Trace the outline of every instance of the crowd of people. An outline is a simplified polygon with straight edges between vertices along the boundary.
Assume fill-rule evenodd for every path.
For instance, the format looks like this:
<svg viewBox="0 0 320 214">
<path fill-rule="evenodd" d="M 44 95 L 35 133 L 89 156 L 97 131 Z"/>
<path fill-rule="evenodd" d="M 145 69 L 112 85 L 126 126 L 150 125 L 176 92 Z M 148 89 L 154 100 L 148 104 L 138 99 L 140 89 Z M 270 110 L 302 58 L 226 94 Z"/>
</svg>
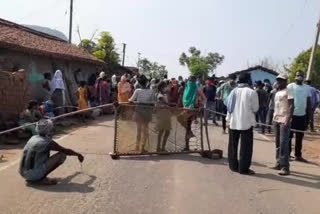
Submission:
<svg viewBox="0 0 320 214">
<path fill-rule="evenodd" d="M 205 108 L 205 118 L 218 126 L 217 120 L 221 119 L 223 133 L 227 133 L 227 121 L 229 125 L 229 144 L 228 153 L 230 169 L 245 174 L 255 174 L 250 168 L 253 149 L 253 131 L 255 127 L 264 135 L 266 130 L 270 133 L 274 129 L 276 146 L 276 163 L 273 168 L 279 170 L 279 175 L 290 175 L 289 161 L 292 157 L 297 161 L 306 161 L 302 156 L 302 143 L 305 131 L 309 126 L 311 131 L 314 131 L 314 113 L 320 102 L 319 91 L 311 85 L 310 81 L 304 81 L 303 72 L 297 72 L 295 82 L 288 84 L 288 78 L 286 74 L 280 74 L 273 84 L 267 79 L 253 83 L 250 74 L 243 74 L 239 76 L 231 75 L 224 81 L 218 80 L 213 76 L 204 81 L 191 76 L 185 81 L 181 76 L 177 79 L 149 80 L 143 75 L 130 79 L 127 74 L 121 77 L 121 85 L 118 89 L 118 98 L 125 92 L 125 99 L 117 99 L 121 102 L 134 102 L 138 104 L 148 104 L 162 106 L 173 106 L 186 109 L 198 109 Z M 137 133 L 137 145 L 136 150 L 144 152 L 144 146 L 148 137 L 148 125 L 151 120 L 151 115 L 144 105 L 137 105 L 136 111 Z M 157 151 L 165 151 L 165 146 L 171 129 L 170 114 L 167 109 L 163 109 L 158 115 L 159 119 L 157 119 L 158 135 Z M 194 114 L 184 114 L 184 120 L 177 119 L 186 129 L 186 146 L 185 150 L 189 150 L 189 139 L 195 136 L 190 127 L 195 120 Z M 295 141 L 294 157 L 291 156 L 292 140 L 295 134 Z M 238 145 L 241 137 L 240 159 L 238 162 Z"/>
<path fill-rule="evenodd" d="M 138 75 L 131 77 L 128 73 L 119 78 L 114 75 L 109 80 L 104 71 L 98 75 L 94 74 L 89 77 L 88 82 L 81 81 L 76 92 L 78 99 L 78 108 L 83 109 L 115 102 L 120 103 L 135 103 L 135 115 L 134 119 L 137 125 L 136 146 L 135 150 L 142 153 L 146 152 L 145 147 L 149 132 L 149 124 L 152 120 L 152 106 L 158 107 L 156 126 L 158 135 L 157 142 L 157 152 L 165 152 L 167 142 L 171 129 L 171 112 L 169 107 L 182 108 L 181 112 L 177 117 L 178 122 L 185 128 L 185 151 L 189 150 L 189 140 L 195 136 L 191 128 L 193 123 L 197 123 L 197 110 L 205 109 L 206 124 L 210 120 L 218 127 L 217 121 L 221 119 L 223 135 L 227 133 L 227 122 L 229 126 L 229 136 L 228 153 L 229 167 L 232 171 L 250 175 L 255 173 L 250 169 L 253 150 L 253 142 L 254 128 L 259 128 L 264 135 L 266 128 L 271 133 L 271 126 L 267 126 L 272 123 L 275 134 L 276 163 L 273 169 L 279 170 L 279 175 L 290 175 L 291 142 L 295 134 L 295 146 L 294 153 L 296 161 L 305 161 L 302 155 L 302 145 L 304 133 L 308 126 L 314 132 L 314 113 L 319 104 L 319 91 L 311 85 L 310 81 L 304 81 L 303 72 L 297 72 L 295 82 L 288 84 L 288 78 L 286 74 L 280 74 L 273 85 L 269 80 L 252 82 L 250 74 L 244 73 L 237 76 L 231 75 L 225 80 L 219 80 L 213 76 L 204 81 L 191 75 L 187 80 L 181 77 L 168 79 L 165 75 L 164 79 L 149 79 L 144 75 Z M 78 153 L 60 146 L 51 139 L 53 126 L 51 120 L 41 120 L 37 125 L 30 128 L 34 136 L 30 139 L 25 147 L 20 165 L 20 174 L 28 181 L 44 181 L 50 184 L 56 182 L 46 179 L 46 176 L 65 161 L 67 155 L 77 156 L 81 163 L 84 157 Z M 39 104 L 35 101 L 31 101 L 26 109 L 21 115 L 21 124 L 31 123 L 41 119 L 44 114 L 55 115 L 61 113 L 53 110 L 52 106 L 62 106 L 65 102 L 64 94 L 65 87 L 61 71 L 56 71 L 52 80 L 47 74 L 43 87 L 48 91 L 48 99 L 43 108 L 48 110 L 39 111 Z M 58 151 L 57 155 L 49 156 L 50 150 Z M 240 142 L 240 158 L 238 158 L 239 140 Z M 106 114 L 111 109 L 105 109 Z"/>
<path fill-rule="evenodd" d="M 311 81 L 304 81 L 304 77 L 303 72 L 297 72 L 295 82 L 288 84 L 288 77 L 285 73 L 277 76 L 276 81 L 272 88 L 267 84 L 262 85 L 262 82 L 258 82 L 256 89 L 249 85 L 250 79 L 249 75 L 245 74 L 239 76 L 238 85 L 233 89 L 228 98 L 227 109 L 227 119 L 230 123 L 229 132 L 229 146 L 228 150 L 229 166 L 232 171 L 236 171 L 245 174 L 254 174 L 254 171 L 250 169 L 253 147 L 253 128 L 257 123 L 257 119 L 263 123 L 265 122 L 266 115 L 273 114 L 268 116 L 270 123 L 274 124 L 275 136 L 276 158 L 276 163 L 273 169 L 279 170 L 279 175 L 284 176 L 290 174 L 290 166 L 289 161 L 291 158 L 291 142 L 295 134 L 295 142 L 294 157 L 296 161 L 306 162 L 302 155 L 302 147 L 304 132 L 310 124 L 311 131 L 314 131 L 313 117 L 315 109 L 319 106 L 319 93 L 317 89 L 311 86 Z M 238 145 L 241 137 L 240 158 L 238 161 Z M 260 124 L 262 133 L 264 133 L 265 124 Z"/>
</svg>

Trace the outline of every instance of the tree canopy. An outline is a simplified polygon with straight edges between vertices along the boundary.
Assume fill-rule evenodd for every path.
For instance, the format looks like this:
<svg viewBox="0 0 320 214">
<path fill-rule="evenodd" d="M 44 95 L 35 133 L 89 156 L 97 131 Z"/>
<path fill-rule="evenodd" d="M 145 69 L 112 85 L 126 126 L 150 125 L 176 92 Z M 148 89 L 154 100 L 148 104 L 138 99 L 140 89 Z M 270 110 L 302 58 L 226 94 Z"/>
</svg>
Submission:
<svg viewBox="0 0 320 214">
<path fill-rule="evenodd" d="M 96 43 L 88 39 L 83 39 L 79 45 L 99 59 L 100 59 L 105 62 L 105 63 L 111 67 L 115 65 L 118 65 L 120 61 L 119 55 L 115 47 L 115 42 L 112 36 L 109 32 L 105 31 L 103 31 L 98 35 L 100 36 L 96 39 Z"/>
<path fill-rule="evenodd" d="M 147 59 L 148 58 L 144 58 L 139 61 L 139 66 L 138 64 L 139 69 L 139 73 L 144 75 L 150 78 L 159 79 L 163 79 L 168 73 L 166 66 L 162 65 L 160 65 L 156 62 L 152 62 Z"/>
<path fill-rule="evenodd" d="M 206 78 L 210 73 L 214 74 L 215 70 L 219 64 L 220 66 L 224 60 L 224 56 L 219 54 L 220 53 L 214 53 L 210 52 L 206 55 L 205 56 L 201 55 L 201 51 L 199 50 L 195 47 L 190 47 L 188 53 L 189 51 L 189 56 L 185 53 L 184 52 L 180 55 L 179 61 L 182 66 L 187 66 L 191 74 L 197 77 Z"/>
<path fill-rule="evenodd" d="M 294 59 L 289 68 L 290 72 L 289 73 L 289 78 L 290 82 L 293 82 L 295 78 L 297 71 L 301 71 L 305 73 L 305 76 L 308 69 L 309 61 L 311 53 L 312 48 L 309 49 L 305 51 L 303 51 Z M 311 79 L 314 85 L 318 88 L 320 87 L 320 46 L 318 45 L 316 52 L 316 54 L 314 60 L 313 71 L 312 69 Z"/>
</svg>

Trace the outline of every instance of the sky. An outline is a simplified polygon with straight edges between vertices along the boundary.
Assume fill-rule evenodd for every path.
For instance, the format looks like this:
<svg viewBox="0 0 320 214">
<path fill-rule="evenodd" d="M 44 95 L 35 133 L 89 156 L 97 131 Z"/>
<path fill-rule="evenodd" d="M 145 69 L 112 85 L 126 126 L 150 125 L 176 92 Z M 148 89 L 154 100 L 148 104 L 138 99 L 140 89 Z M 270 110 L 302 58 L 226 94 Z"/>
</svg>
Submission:
<svg viewBox="0 0 320 214">
<path fill-rule="evenodd" d="M 248 66 L 256 65 L 263 59 L 267 57 L 275 63 L 289 63 L 300 52 L 312 46 L 315 35 L 316 24 L 320 14 L 320 0 L 315 0 L 89 0 L 74 0 L 73 44 L 80 42 L 76 27 L 79 26 L 81 38 L 90 38 L 96 30 L 101 31 L 110 31 L 114 38 L 120 54 L 122 50 L 122 43 L 127 43 L 126 66 L 135 66 L 138 60 L 138 52 L 144 57 L 167 66 L 169 77 L 188 76 L 188 69 L 180 65 L 178 60 L 181 52 L 187 52 L 190 46 L 194 46 L 201 50 L 203 54 L 210 52 L 217 52 L 225 56 L 224 62 L 216 69 L 216 75 L 223 75 L 248 68 Z M 68 36 L 69 22 L 69 6 L 70 0 L 1 0 L 0 17 L 21 24 L 27 24 L 43 26 L 58 30 Z"/>
</svg>

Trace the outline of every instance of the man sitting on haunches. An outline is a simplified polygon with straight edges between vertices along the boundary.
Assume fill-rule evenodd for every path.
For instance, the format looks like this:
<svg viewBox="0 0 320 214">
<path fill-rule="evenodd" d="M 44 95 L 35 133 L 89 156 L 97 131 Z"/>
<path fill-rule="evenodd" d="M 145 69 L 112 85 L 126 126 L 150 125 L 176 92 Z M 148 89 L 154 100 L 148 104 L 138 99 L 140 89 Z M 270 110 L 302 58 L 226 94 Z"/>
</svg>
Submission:
<svg viewBox="0 0 320 214">
<path fill-rule="evenodd" d="M 61 146 L 54 141 L 52 139 L 53 122 L 50 120 L 40 120 L 36 126 L 36 130 L 38 134 L 30 138 L 23 150 L 22 157 L 20 162 L 19 173 L 28 183 L 32 183 L 48 185 L 53 185 L 57 184 L 57 180 L 47 178 L 47 175 L 53 171 L 58 167 L 63 164 L 66 159 L 66 156 L 77 156 L 79 161 L 83 162 L 84 158 L 82 155 L 70 149 L 65 148 Z M 57 153 L 51 156 L 50 155 L 50 151 L 57 151 Z"/>
</svg>

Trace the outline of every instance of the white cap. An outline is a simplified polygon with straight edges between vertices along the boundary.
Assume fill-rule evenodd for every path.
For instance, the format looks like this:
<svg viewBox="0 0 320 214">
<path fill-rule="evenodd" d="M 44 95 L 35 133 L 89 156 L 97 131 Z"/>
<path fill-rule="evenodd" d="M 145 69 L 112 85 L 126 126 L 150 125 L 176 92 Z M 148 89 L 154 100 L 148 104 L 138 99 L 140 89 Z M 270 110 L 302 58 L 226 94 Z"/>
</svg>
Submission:
<svg viewBox="0 0 320 214">
<path fill-rule="evenodd" d="M 280 79 L 287 80 L 288 79 L 288 75 L 284 73 L 280 74 L 276 77 L 276 79 Z"/>
</svg>

